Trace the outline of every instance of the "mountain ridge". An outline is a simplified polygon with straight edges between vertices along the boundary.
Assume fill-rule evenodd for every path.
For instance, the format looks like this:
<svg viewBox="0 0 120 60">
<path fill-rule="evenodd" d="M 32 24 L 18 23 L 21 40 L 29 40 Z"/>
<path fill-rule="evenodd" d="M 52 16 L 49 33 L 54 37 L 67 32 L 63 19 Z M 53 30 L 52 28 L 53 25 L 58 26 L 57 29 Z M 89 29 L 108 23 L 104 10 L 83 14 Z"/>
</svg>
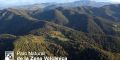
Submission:
<svg viewBox="0 0 120 60">
<path fill-rule="evenodd" d="M 112 4 L 114 5 L 108 5 L 101 7 L 82 6 L 76 7 L 72 7 L 68 8 L 64 7 L 59 7 L 52 9 L 48 10 L 44 10 L 38 9 L 34 10 L 20 9 L 22 10 L 12 8 L 6 9 L 0 11 L 0 47 L 4 48 L 1 50 L 0 51 L 1 52 L 0 55 L 2 57 L 1 60 L 4 60 L 4 51 L 9 50 L 14 50 L 15 52 L 19 50 L 24 51 L 43 51 L 47 52 L 47 55 L 50 56 L 64 56 L 68 57 L 69 60 L 81 60 L 79 59 L 86 60 L 120 60 L 120 35 L 120 19 L 119 21 L 120 16 L 119 12 L 120 4 L 116 5 Z"/>
<path fill-rule="evenodd" d="M 84 2 L 84 0 L 80 0 L 80 1 L 69 2 L 63 3 L 51 3 L 53 2 L 49 3 L 37 3 L 28 5 L 24 5 L 12 6 L 6 7 L 4 8 L 4 7 L 0 9 L 13 8 L 18 9 L 23 9 L 32 10 L 36 9 L 36 7 L 40 9 L 45 9 L 43 8 L 48 9 L 48 8 L 51 9 L 59 7 L 66 7 L 67 8 L 72 7 L 85 6 L 99 7 L 101 7 L 105 5 L 113 4 L 115 3 L 105 2 L 98 2 L 89 0 L 85 0 Z M 29 8 L 32 7 L 31 9 Z"/>
</svg>

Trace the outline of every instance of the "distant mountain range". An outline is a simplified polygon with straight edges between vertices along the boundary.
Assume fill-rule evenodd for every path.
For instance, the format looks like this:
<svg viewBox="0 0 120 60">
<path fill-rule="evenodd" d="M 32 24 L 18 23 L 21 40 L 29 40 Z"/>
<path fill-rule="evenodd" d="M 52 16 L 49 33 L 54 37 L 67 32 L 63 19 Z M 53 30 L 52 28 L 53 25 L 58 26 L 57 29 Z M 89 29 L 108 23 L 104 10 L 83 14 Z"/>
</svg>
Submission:
<svg viewBox="0 0 120 60">
<path fill-rule="evenodd" d="M 77 2 L 61 4 L 52 3 L 46 4 L 47 3 L 41 4 L 29 5 L 25 6 L 15 7 L 0 10 L 0 49 L 1 47 L 0 51 L 0 56 L 1 56 L 0 60 L 4 60 L 4 51 L 10 50 L 19 51 L 45 51 L 47 56 L 67 56 L 69 60 L 120 60 L 120 13 L 120 4 L 114 4 L 95 2 L 91 2 L 93 1 L 87 2 L 83 1 L 79 1 Z"/>
<path fill-rule="evenodd" d="M 73 2 L 63 3 L 43 3 L 30 5 L 26 5 L 16 6 L 6 7 L 9 8 L 17 8 L 21 9 L 25 8 L 23 9 L 33 10 L 37 8 L 39 8 L 52 9 L 58 7 L 67 7 L 65 8 L 73 7 L 86 6 L 98 7 L 102 7 L 102 6 L 111 4 L 113 3 L 105 2 L 99 2 L 88 0 L 82 0 Z M 0 9 L 5 9 L 3 7 Z"/>
<path fill-rule="evenodd" d="M 57 4 L 56 7 L 58 6 L 59 7 L 73 7 L 86 6 L 99 7 L 101 7 L 105 5 L 109 5 L 111 3 L 105 2 L 99 2 L 87 0 L 80 0 L 82 1 L 77 1 L 69 3 L 65 3 Z"/>
</svg>

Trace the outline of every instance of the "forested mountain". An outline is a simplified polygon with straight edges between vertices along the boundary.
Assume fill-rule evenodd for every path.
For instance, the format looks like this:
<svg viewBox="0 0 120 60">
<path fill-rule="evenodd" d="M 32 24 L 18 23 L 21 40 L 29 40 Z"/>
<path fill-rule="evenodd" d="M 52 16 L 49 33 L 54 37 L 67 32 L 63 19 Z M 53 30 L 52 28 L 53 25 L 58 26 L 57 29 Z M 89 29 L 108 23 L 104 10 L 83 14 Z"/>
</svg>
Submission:
<svg viewBox="0 0 120 60">
<path fill-rule="evenodd" d="M 4 51 L 8 50 L 12 50 L 16 51 L 20 50 L 21 51 L 44 51 L 46 52 L 48 56 L 67 56 L 68 58 L 68 60 L 120 60 L 120 12 L 120 6 L 119 4 L 113 5 L 106 5 L 101 7 L 81 6 L 65 8 L 63 7 L 57 7 L 53 9 L 48 9 L 48 10 L 35 7 L 35 9 L 30 10 L 28 9 L 10 8 L 2 10 L 0 10 L 0 49 L 0 54 L 3 60 L 4 60 Z"/>
</svg>

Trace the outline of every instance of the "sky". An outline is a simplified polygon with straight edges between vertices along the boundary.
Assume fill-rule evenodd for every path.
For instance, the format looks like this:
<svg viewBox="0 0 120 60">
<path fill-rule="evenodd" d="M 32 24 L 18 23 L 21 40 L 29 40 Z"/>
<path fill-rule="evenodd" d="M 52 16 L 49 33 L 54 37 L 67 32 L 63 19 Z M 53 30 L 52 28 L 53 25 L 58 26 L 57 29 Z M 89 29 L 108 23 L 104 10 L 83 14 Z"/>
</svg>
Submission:
<svg viewBox="0 0 120 60">
<path fill-rule="evenodd" d="M 109 2 L 120 3 L 120 0 L 92 0 L 94 1 L 105 2 Z"/>
<path fill-rule="evenodd" d="M 40 3 L 53 2 L 59 3 L 70 2 L 77 1 L 75 0 L 0 0 L 0 7 L 11 6 L 17 5 L 15 6 L 20 5 L 26 5 L 31 4 Z M 102 2 L 100 1 L 105 2 L 111 1 L 114 2 L 119 2 L 120 4 L 120 0 L 93 0 L 96 1 Z"/>
</svg>

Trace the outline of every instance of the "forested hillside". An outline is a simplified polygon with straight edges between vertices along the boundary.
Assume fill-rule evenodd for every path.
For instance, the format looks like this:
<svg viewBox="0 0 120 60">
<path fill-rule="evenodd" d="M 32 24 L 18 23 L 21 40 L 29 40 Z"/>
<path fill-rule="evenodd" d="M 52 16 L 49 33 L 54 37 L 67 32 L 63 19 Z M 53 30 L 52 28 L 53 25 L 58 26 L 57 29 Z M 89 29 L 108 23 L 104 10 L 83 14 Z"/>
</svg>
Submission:
<svg viewBox="0 0 120 60">
<path fill-rule="evenodd" d="M 117 5 L 108 5 L 101 7 L 82 6 L 65 8 L 63 7 L 57 7 L 53 9 L 46 10 L 39 8 L 34 10 L 20 9 L 10 8 L 2 10 L 0 10 L 0 56 L 2 57 L 1 60 L 4 60 L 4 51 L 10 50 L 17 51 L 35 51 L 42 52 L 42 51 L 46 52 L 46 55 L 51 56 L 67 56 L 68 58 L 68 60 L 120 60 L 120 12 L 120 6 L 119 4 Z"/>
</svg>

